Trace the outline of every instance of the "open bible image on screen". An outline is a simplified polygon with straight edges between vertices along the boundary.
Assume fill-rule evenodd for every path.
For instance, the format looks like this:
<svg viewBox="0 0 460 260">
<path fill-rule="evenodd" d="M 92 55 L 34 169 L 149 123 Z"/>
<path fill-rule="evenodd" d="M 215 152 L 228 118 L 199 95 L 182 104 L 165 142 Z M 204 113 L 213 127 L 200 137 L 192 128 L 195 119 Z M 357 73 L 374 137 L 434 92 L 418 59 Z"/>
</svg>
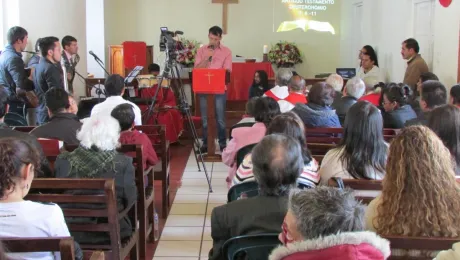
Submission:
<svg viewBox="0 0 460 260">
<path fill-rule="evenodd" d="M 334 15 L 333 11 L 336 8 L 341 4 L 334 0 L 273 0 L 273 7 L 274 29 L 277 32 L 285 32 L 297 30 L 302 30 L 306 32 L 310 30 L 321 32 L 326 32 L 335 35 L 336 33 L 336 29 L 330 21 Z"/>
</svg>

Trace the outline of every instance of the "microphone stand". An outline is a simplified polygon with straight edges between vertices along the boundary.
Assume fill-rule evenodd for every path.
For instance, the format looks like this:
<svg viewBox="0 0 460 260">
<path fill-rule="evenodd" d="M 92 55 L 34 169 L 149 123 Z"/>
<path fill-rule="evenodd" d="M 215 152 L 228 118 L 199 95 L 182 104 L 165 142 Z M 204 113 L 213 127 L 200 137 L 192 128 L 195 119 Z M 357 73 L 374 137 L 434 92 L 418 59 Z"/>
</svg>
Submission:
<svg viewBox="0 0 460 260">
<path fill-rule="evenodd" d="M 98 64 L 105 72 L 107 75 L 108 76 L 110 76 L 110 73 L 106 70 L 104 65 L 103 65 L 101 61 L 95 57 L 93 56 L 94 59 Z"/>
<path fill-rule="evenodd" d="M 101 99 L 101 94 L 104 94 L 102 89 L 97 85 L 90 86 L 86 83 L 86 79 L 79 73 L 75 70 L 76 75 L 78 75 L 85 83 L 87 89 L 88 87 L 96 89 L 96 93 L 98 96 L 98 103 L 100 103 Z"/>
</svg>

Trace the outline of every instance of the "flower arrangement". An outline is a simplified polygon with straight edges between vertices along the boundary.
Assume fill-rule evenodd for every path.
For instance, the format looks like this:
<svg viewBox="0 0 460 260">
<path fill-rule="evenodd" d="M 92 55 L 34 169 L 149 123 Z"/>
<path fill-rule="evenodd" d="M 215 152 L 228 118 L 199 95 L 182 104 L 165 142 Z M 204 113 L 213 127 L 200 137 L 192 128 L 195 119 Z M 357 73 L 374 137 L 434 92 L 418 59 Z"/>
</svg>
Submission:
<svg viewBox="0 0 460 260">
<path fill-rule="evenodd" d="M 285 67 L 292 67 L 297 64 L 299 64 L 303 62 L 302 58 L 302 54 L 296 44 L 291 42 L 279 42 L 273 46 L 268 54 L 268 59 L 272 64 L 276 64 L 278 68 Z"/>
<path fill-rule="evenodd" d="M 182 42 L 184 52 L 181 52 L 177 57 L 177 62 L 184 66 L 189 68 L 194 66 L 196 54 L 200 44 L 198 41 L 192 40 L 184 39 L 180 42 Z"/>
</svg>

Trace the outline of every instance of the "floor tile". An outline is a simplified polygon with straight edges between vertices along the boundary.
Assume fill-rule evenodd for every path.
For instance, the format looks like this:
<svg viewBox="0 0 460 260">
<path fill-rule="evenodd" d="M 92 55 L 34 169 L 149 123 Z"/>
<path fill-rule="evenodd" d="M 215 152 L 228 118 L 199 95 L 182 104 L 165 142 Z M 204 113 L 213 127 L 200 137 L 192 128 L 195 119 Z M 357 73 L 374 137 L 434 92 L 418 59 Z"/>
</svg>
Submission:
<svg viewBox="0 0 460 260">
<path fill-rule="evenodd" d="M 206 227 L 204 228 L 203 237 L 203 241 L 212 241 L 211 232 L 211 227 Z"/>
<path fill-rule="evenodd" d="M 210 193 L 209 195 L 208 202 L 214 204 L 223 204 L 227 203 L 227 194 L 218 194 Z M 177 201 L 177 197 L 176 195 L 176 199 Z"/>
<path fill-rule="evenodd" d="M 184 172 L 182 179 L 199 179 L 201 178 L 205 179 L 205 172 L 203 171 L 191 171 L 187 172 Z M 208 170 L 208 175 L 211 176 L 211 172 L 212 171 Z"/>
<path fill-rule="evenodd" d="M 161 241 L 200 241 L 202 240 L 203 232 L 203 228 L 202 226 L 200 227 L 165 227 L 161 235 Z M 210 231 L 208 232 L 206 236 L 206 240 L 209 240 L 210 236 Z"/>
<path fill-rule="evenodd" d="M 213 167 L 213 171 L 228 171 L 229 167 L 223 163 L 214 163 Z"/>
<path fill-rule="evenodd" d="M 166 256 L 173 257 L 198 257 L 200 253 L 200 249 L 201 241 L 163 241 L 161 239 L 155 253 L 155 257 L 162 257 Z"/>
<path fill-rule="evenodd" d="M 207 195 L 209 192 L 209 187 L 206 185 L 202 185 L 204 186 L 192 186 L 182 187 L 177 191 L 177 195 Z M 220 192 L 222 192 L 221 189 Z"/>
<path fill-rule="evenodd" d="M 154 257 L 153 260 L 197 260 L 200 258 L 196 257 Z"/>
<path fill-rule="evenodd" d="M 183 179 L 182 182 L 182 187 L 195 186 L 208 186 L 208 183 L 206 178 L 204 174 L 203 174 L 202 178 L 196 178 L 192 179 L 192 178 L 187 179 Z M 212 181 L 211 183 L 213 183 Z M 216 182 L 217 184 L 217 181 Z"/>
<path fill-rule="evenodd" d="M 212 189 L 213 187 L 213 192 L 209 194 L 226 194 L 224 195 L 228 194 L 228 190 L 227 186 L 213 186 Z M 194 193 L 196 194 L 201 194 L 199 193 Z M 192 194 L 193 194 L 193 193 L 189 193 Z M 190 192 L 192 192 L 191 190 Z"/>
<path fill-rule="evenodd" d="M 206 227 L 211 227 L 211 215 L 206 215 L 205 226 Z"/>
<path fill-rule="evenodd" d="M 208 199 L 208 195 L 206 194 L 198 195 L 182 194 L 178 194 L 180 195 L 176 195 L 174 202 L 174 203 L 181 204 L 196 204 L 207 203 Z M 219 203 L 221 202 L 221 198 L 216 195 L 217 196 L 213 197 L 212 203 Z M 224 204 L 226 201 L 226 195 L 225 197 L 225 201 L 223 201 Z"/>
<path fill-rule="evenodd" d="M 171 209 L 169 214 L 172 215 L 205 215 L 206 208 L 206 204 L 184 204 L 174 203 Z"/>
<path fill-rule="evenodd" d="M 204 241 L 203 240 L 202 245 L 200 256 L 203 258 L 204 257 L 208 257 L 209 253 L 209 252 L 212 248 L 213 246 L 213 242 L 211 241 Z"/>
<path fill-rule="evenodd" d="M 203 227 L 204 222 L 205 220 L 204 215 L 169 215 L 166 221 L 165 227 Z"/>
<path fill-rule="evenodd" d="M 211 215 L 213 209 L 216 207 L 223 205 L 222 203 L 214 204 L 209 203 L 207 207 L 207 211 L 206 213 L 207 215 Z"/>
</svg>

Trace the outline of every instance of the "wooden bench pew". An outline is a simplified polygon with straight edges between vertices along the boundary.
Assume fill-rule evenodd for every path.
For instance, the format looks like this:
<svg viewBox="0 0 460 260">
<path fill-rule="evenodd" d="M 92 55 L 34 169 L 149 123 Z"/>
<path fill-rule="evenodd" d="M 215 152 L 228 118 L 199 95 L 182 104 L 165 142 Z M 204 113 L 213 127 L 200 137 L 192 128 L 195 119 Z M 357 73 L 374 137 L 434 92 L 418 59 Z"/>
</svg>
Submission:
<svg viewBox="0 0 460 260">
<path fill-rule="evenodd" d="M 65 204 L 106 205 L 105 208 L 84 209 L 66 208 L 62 209 L 65 217 L 107 218 L 107 223 L 89 224 L 68 224 L 69 232 L 101 233 L 100 232 L 108 233 L 110 238 L 110 244 L 79 244 L 87 257 L 95 251 L 104 250 L 106 259 L 112 259 L 123 260 L 129 255 L 132 260 L 138 260 L 138 250 L 139 230 L 137 226 L 137 212 L 136 203 L 134 203 L 121 212 L 118 212 L 117 205 L 117 200 L 115 192 L 115 183 L 113 179 L 64 179 L 34 179 L 31 189 L 46 190 L 47 194 L 36 194 L 30 193 L 26 197 L 27 200 Z M 133 232 L 132 236 L 123 244 L 121 243 L 119 220 L 127 215 L 131 220 Z M 62 192 L 72 190 L 81 190 L 94 192 L 98 191 L 103 192 L 93 195 L 82 195 L 66 194 Z"/>
<path fill-rule="evenodd" d="M 447 250 L 451 249 L 453 244 L 460 242 L 460 238 L 448 238 L 426 237 L 418 237 L 396 236 L 381 236 L 390 241 L 390 245 L 391 249 L 410 250 L 433 251 L 438 251 Z M 391 256 L 387 259 L 392 260 L 403 260 L 412 259 L 423 260 L 434 259 L 431 257 L 422 256 L 418 257 L 397 256 Z"/>
<path fill-rule="evenodd" d="M 336 136 L 336 137 L 343 133 L 344 129 L 342 128 L 306 128 L 306 136 L 326 136 L 324 135 Z M 400 129 L 389 129 L 385 128 L 384 130 L 383 128 L 383 135 L 391 136 L 395 136 L 399 133 Z"/>
<path fill-rule="evenodd" d="M 4 247 L 5 253 L 24 253 L 47 252 L 60 252 L 61 260 L 75 260 L 74 241 L 72 237 L 46 237 L 24 238 L 4 238 L 0 238 L 0 243 L 2 243 Z"/>
<path fill-rule="evenodd" d="M 35 127 L 36 126 L 17 126 L 13 128 L 13 130 L 26 133 L 30 133 Z"/>
<path fill-rule="evenodd" d="M 382 187 L 382 180 L 373 180 L 351 179 L 343 179 L 339 177 L 335 177 L 337 178 L 332 178 L 328 180 L 328 186 L 337 187 L 341 187 L 340 182 L 343 182 L 343 186 L 355 190 L 355 198 L 361 201 L 367 205 L 376 197 L 381 193 Z"/>
<path fill-rule="evenodd" d="M 154 179 L 161 181 L 162 207 L 162 217 L 167 218 L 169 212 L 170 200 L 170 145 L 166 138 L 166 129 L 164 125 L 143 125 L 141 126 L 135 126 L 135 129 L 147 135 L 151 141 L 158 156 L 160 161 L 155 167 Z"/>
<path fill-rule="evenodd" d="M 146 243 L 149 238 L 153 243 L 154 239 L 154 214 L 155 210 L 154 189 L 154 172 L 152 167 L 146 170 L 143 169 L 143 150 L 142 145 L 122 145 L 117 150 L 117 151 L 133 158 L 133 165 L 135 168 L 135 177 L 137 190 L 138 192 L 137 205 L 139 221 L 139 253 L 141 258 L 145 258 L 147 253 L 147 247 Z M 69 152 L 73 151 L 79 146 L 75 145 L 65 145 L 64 149 Z"/>
</svg>

